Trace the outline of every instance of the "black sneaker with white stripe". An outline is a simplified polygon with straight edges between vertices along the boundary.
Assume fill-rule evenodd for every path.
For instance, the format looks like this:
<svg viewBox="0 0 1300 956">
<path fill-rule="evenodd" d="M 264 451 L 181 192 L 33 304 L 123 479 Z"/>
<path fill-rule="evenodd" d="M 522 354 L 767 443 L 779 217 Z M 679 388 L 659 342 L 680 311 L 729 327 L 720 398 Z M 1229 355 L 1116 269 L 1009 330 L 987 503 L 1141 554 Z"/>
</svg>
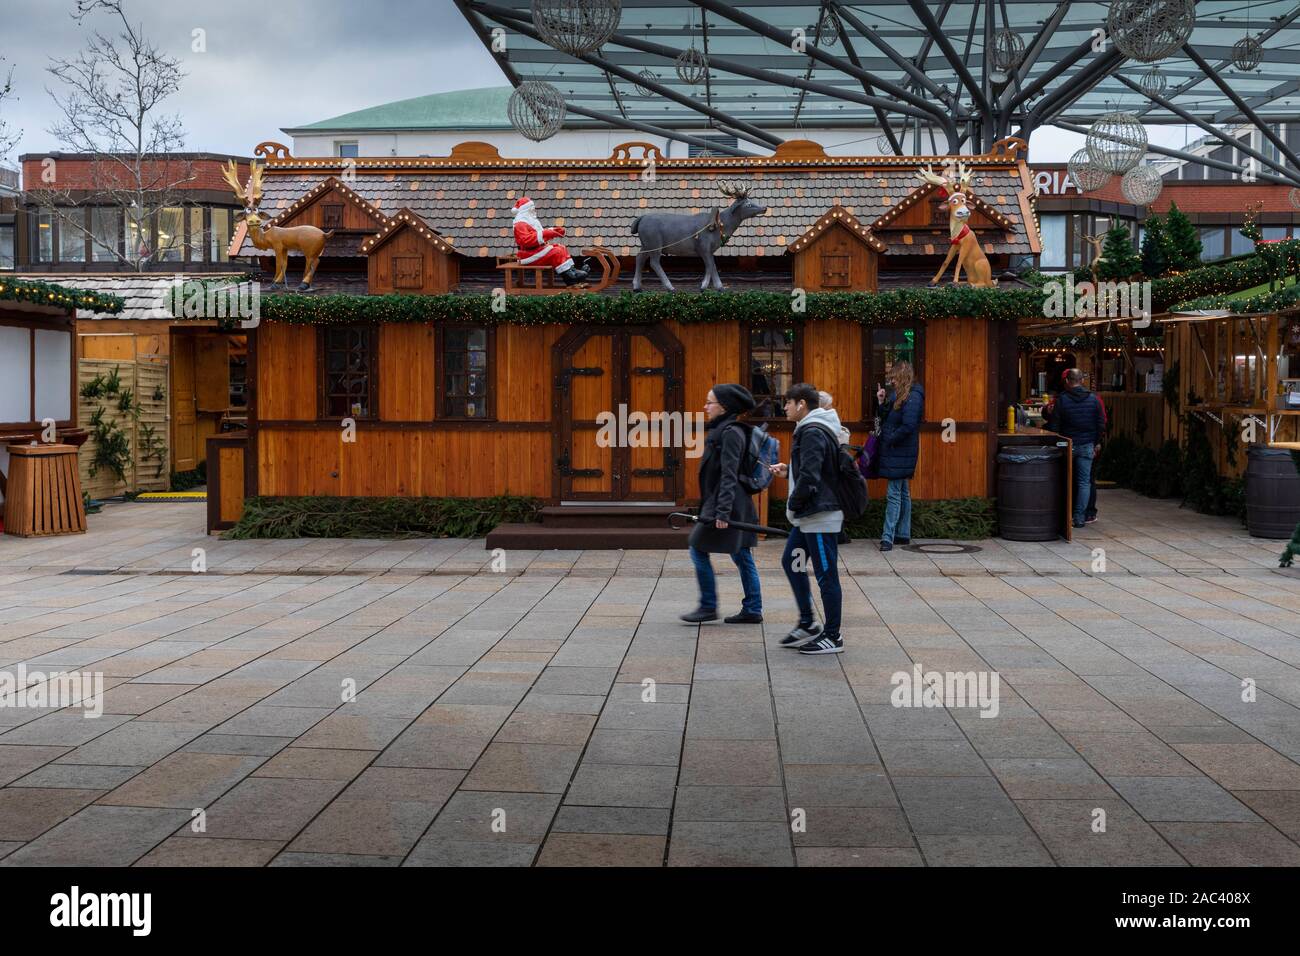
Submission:
<svg viewBox="0 0 1300 956">
<path fill-rule="evenodd" d="M 843 640 L 838 636 L 823 635 L 798 647 L 799 654 L 808 655 L 837 654 L 843 651 Z"/>
<path fill-rule="evenodd" d="M 801 623 L 780 641 L 780 646 L 793 648 L 804 644 L 821 634 L 822 629 L 820 625 L 816 623 L 805 624 Z"/>
</svg>

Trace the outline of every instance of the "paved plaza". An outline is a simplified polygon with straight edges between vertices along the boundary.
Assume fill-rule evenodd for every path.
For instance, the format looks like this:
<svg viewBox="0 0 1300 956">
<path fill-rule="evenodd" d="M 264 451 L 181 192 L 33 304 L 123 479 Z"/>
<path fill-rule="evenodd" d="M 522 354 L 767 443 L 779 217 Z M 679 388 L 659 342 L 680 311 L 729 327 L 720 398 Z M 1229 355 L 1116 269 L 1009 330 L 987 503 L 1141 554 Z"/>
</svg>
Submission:
<svg viewBox="0 0 1300 956">
<path fill-rule="evenodd" d="M 90 518 L 88 535 L 53 539 L 0 538 L 0 672 L 81 671 L 103 674 L 103 715 L 26 707 L 0 708 L 0 865 L 902 865 L 1300 865 L 1300 572 L 1276 568 L 1282 543 L 1251 540 L 1233 519 L 1206 517 L 1120 490 L 1101 493 L 1102 520 L 1068 543 L 976 542 L 978 552 L 935 556 L 859 542 L 845 548 L 845 653 L 805 658 L 776 644 L 796 619 L 775 541 L 760 546 L 765 624 L 684 626 L 676 616 L 694 606 L 694 582 L 686 552 L 509 552 L 500 571 L 479 540 L 229 542 L 203 536 L 203 504 L 117 504 Z M 998 715 L 984 718 L 977 707 L 895 707 L 891 677 L 917 665 L 927 672 L 997 672 Z M 739 588 L 730 562 L 718 562 L 725 612 L 739 608 Z M 194 548 L 205 548 L 206 572 L 193 573 Z"/>
</svg>

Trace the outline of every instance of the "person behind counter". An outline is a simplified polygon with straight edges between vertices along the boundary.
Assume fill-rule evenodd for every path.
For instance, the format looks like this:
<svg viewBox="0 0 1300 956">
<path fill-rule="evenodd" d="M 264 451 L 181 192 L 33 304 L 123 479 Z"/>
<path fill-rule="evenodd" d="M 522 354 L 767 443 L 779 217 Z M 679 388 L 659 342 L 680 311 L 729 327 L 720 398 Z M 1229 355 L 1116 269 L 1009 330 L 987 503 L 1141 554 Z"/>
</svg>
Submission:
<svg viewBox="0 0 1300 956">
<path fill-rule="evenodd" d="M 1083 386 L 1083 374 L 1078 368 L 1070 368 L 1064 374 L 1063 387 L 1056 400 L 1045 409 L 1046 428 L 1072 440 L 1073 448 L 1074 491 L 1072 523 L 1075 528 L 1084 527 L 1090 506 L 1095 519 L 1095 486 L 1093 482 L 1093 469 L 1095 458 L 1105 431 L 1106 416 L 1101 399 Z"/>
</svg>

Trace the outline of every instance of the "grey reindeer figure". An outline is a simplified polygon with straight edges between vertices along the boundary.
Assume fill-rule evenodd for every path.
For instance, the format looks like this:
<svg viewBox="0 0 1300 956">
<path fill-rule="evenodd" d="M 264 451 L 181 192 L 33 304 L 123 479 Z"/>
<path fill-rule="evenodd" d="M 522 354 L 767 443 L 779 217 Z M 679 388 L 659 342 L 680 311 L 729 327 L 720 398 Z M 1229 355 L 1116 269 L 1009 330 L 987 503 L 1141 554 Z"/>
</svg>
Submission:
<svg viewBox="0 0 1300 956">
<path fill-rule="evenodd" d="M 636 256 L 633 292 L 640 292 L 643 265 L 647 260 L 667 291 L 675 291 L 660 263 L 660 255 L 697 256 L 705 262 L 705 272 L 700 291 L 710 288 L 720 291 L 724 288 L 713 256 L 730 238 L 743 221 L 766 212 L 767 208 L 750 199 L 747 186 L 723 183 L 720 187 L 723 195 L 733 200 L 726 209 L 718 208 L 692 215 L 653 213 L 638 217 L 631 225 L 631 232 L 639 237 L 642 245 Z"/>
</svg>

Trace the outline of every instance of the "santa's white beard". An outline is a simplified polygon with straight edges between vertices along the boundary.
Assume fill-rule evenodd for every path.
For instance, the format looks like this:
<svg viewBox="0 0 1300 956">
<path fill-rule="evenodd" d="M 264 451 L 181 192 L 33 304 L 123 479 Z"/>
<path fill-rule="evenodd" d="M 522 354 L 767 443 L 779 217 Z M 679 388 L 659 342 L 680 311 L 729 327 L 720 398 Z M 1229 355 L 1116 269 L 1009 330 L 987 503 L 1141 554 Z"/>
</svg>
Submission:
<svg viewBox="0 0 1300 956">
<path fill-rule="evenodd" d="M 515 215 L 514 220 L 514 224 L 523 223 L 536 231 L 539 243 L 544 241 L 542 236 L 543 228 L 535 213 L 526 213 L 520 212 Z"/>
</svg>

